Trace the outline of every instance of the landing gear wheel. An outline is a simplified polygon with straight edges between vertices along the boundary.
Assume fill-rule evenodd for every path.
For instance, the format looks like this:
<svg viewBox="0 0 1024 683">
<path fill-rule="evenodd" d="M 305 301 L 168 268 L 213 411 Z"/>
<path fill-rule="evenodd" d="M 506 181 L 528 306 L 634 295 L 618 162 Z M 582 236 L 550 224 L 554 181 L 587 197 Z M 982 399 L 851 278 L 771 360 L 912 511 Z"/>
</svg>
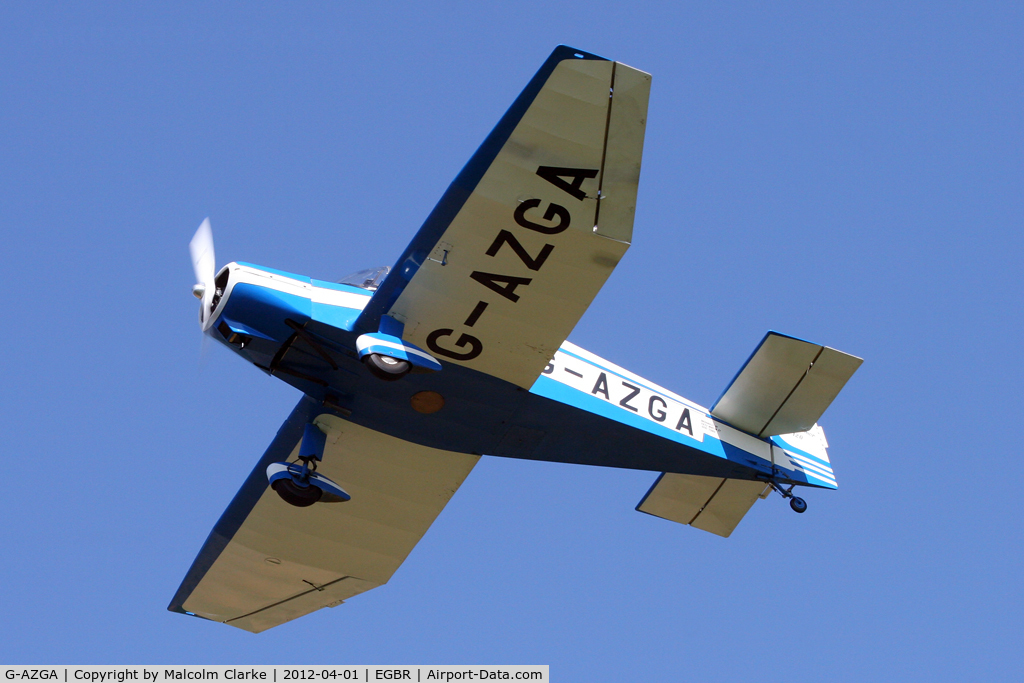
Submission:
<svg viewBox="0 0 1024 683">
<path fill-rule="evenodd" d="M 790 501 L 790 505 L 793 510 L 798 513 L 802 513 L 806 511 L 807 505 L 805 501 L 801 498 L 797 497 L 793 497 Z"/>
<path fill-rule="evenodd" d="M 297 507 L 308 507 L 319 501 L 324 492 L 321 489 L 315 486 L 300 487 L 290 479 L 280 479 L 272 483 L 272 487 L 285 502 Z"/>
<path fill-rule="evenodd" d="M 371 373 L 376 377 L 385 381 L 395 381 L 403 377 L 410 372 L 412 365 L 407 361 L 376 354 L 369 354 L 364 358 L 364 362 Z"/>
</svg>

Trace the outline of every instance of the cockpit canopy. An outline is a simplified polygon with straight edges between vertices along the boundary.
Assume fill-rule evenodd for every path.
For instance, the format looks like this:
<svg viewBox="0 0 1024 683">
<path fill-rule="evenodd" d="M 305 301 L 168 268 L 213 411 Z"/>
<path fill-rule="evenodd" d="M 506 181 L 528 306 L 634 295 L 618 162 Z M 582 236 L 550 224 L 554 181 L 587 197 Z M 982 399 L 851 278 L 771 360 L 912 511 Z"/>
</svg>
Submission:
<svg viewBox="0 0 1024 683">
<path fill-rule="evenodd" d="M 384 266 L 362 270 L 341 279 L 339 283 L 353 286 L 373 291 L 377 289 L 390 271 L 390 267 Z"/>
</svg>

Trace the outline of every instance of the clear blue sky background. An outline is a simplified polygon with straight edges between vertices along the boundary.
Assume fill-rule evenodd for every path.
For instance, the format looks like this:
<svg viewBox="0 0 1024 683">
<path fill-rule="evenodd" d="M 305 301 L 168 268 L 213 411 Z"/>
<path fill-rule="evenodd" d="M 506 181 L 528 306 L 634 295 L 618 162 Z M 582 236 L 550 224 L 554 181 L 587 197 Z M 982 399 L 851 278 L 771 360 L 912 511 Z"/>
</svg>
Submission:
<svg viewBox="0 0 1024 683">
<path fill-rule="evenodd" d="M 1024 247 L 1024 13 L 1020 2 L 664 3 L 616 3 L 101 3 L 5 3 L 0 10 L 0 222 L 6 307 L 0 440 L 6 473 L 0 509 L 0 663 L 548 663 L 557 681 L 687 680 L 716 681 L 1012 680 L 1024 664 L 1021 522 L 1022 251 Z M 245 260 L 326 279 L 394 260 L 471 153 L 557 43 L 573 44 L 654 74 L 634 244 L 570 339 L 704 405 L 712 403 L 767 329 L 777 329 L 863 356 L 867 361 L 823 419 L 841 489 L 808 492 L 809 512 L 796 516 L 778 496 L 758 503 L 729 540 L 634 512 L 655 474 L 485 458 L 388 586 L 258 636 L 164 611 L 210 529 L 299 396 L 216 346 L 202 363 L 187 243 L 204 216 L 212 217 L 219 262 Z"/>
</svg>

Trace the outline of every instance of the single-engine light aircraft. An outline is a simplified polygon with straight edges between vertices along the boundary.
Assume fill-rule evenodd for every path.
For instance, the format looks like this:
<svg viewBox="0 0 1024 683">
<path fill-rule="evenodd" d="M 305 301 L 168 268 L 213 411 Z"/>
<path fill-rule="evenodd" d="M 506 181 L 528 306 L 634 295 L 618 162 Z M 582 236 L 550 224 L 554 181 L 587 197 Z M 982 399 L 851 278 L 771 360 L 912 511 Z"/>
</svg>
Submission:
<svg viewBox="0 0 1024 683">
<path fill-rule="evenodd" d="M 257 633 L 387 583 L 483 455 L 645 470 L 660 473 L 636 510 L 728 537 L 755 501 L 777 490 L 797 513 L 807 509 L 794 487 L 837 488 L 819 418 L 863 361 L 834 349 L 774 332 L 767 334 L 714 405 L 709 410 L 570 343 L 567 337 L 631 243 L 651 78 L 637 69 L 562 45 L 556 48 L 452 183 L 393 266 L 364 270 L 335 283 L 242 262 L 216 269 L 210 221 L 204 221 L 190 243 L 202 331 L 259 368 L 302 391 L 302 397 L 211 532 L 168 608 Z"/>
</svg>

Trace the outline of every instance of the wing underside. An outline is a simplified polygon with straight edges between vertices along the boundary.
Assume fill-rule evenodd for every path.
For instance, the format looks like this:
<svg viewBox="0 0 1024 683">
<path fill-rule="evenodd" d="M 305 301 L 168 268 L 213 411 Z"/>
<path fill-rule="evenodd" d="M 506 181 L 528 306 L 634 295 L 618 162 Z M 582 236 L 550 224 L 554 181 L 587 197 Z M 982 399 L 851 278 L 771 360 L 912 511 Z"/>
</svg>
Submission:
<svg viewBox="0 0 1024 683">
<path fill-rule="evenodd" d="M 390 315 L 405 325 L 403 338 L 430 351 L 443 361 L 459 363 L 528 388 L 578 321 L 631 242 L 651 76 L 622 64 L 563 47 L 557 48 L 444 195 L 360 319 L 360 325 L 372 329 L 381 315 Z"/>
<path fill-rule="evenodd" d="M 193 614 L 256 633 L 324 607 L 334 607 L 353 596 L 386 583 L 416 545 L 477 462 L 478 456 L 442 451 L 415 445 L 319 412 L 314 401 L 303 399 L 214 529 L 170 605 L 171 610 Z M 352 497 L 351 501 L 297 508 L 284 503 L 266 483 L 265 466 L 296 454 L 306 419 L 312 420 L 327 433 L 327 447 L 319 471 L 341 485 Z"/>
</svg>

